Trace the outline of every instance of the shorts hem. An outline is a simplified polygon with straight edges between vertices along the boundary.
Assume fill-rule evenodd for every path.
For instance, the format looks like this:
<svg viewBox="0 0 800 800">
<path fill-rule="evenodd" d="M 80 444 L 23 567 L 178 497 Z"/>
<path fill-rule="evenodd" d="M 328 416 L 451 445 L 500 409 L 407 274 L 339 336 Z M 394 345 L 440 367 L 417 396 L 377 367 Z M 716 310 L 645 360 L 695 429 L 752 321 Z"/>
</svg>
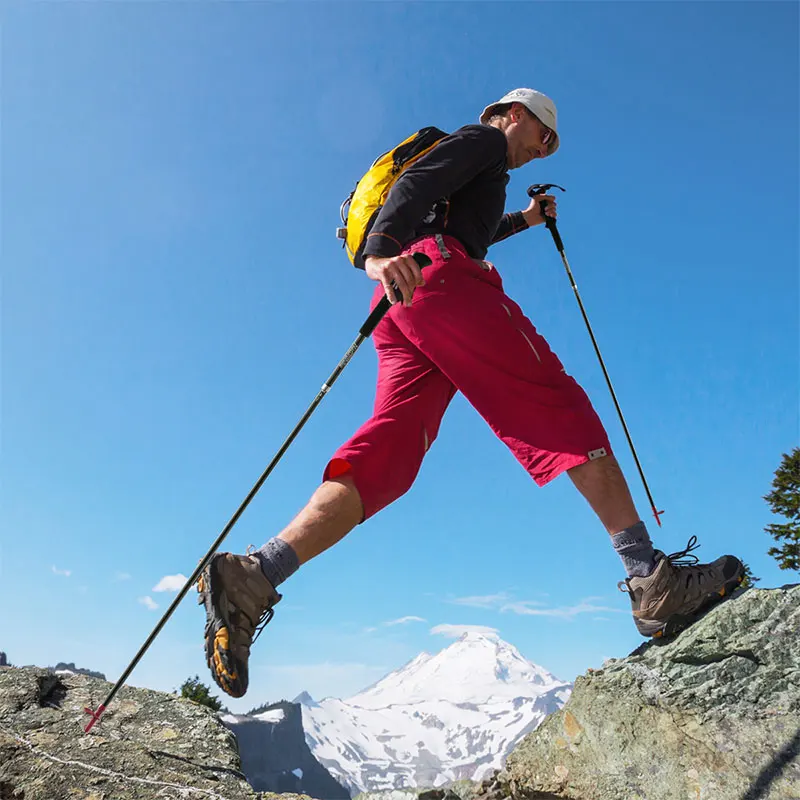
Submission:
<svg viewBox="0 0 800 800">
<path fill-rule="evenodd" d="M 367 511 L 362 492 L 359 488 L 357 480 L 351 462 L 346 459 L 338 457 L 334 457 L 327 464 L 323 472 L 323 482 L 335 480 L 346 476 L 350 477 L 359 495 L 359 499 L 362 506 L 362 517 L 358 524 L 362 524 L 370 515 Z"/>
<path fill-rule="evenodd" d="M 543 487 L 565 472 L 573 468 L 589 462 L 591 460 L 588 455 L 572 455 L 563 457 L 555 467 L 540 474 L 530 474 L 538 487 Z M 606 456 L 613 455 L 609 446 L 603 446 L 606 451 Z"/>
</svg>

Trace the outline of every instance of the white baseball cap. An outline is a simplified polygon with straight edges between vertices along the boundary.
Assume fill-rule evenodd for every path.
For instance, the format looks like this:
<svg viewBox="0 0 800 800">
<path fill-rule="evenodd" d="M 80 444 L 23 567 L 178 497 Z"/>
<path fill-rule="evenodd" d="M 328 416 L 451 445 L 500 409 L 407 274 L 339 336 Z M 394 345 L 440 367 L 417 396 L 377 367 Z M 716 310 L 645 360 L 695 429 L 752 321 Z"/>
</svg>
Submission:
<svg viewBox="0 0 800 800">
<path fill-rule="evenodd" d="M 557 132 L 557 113 L 555 105 L 552 100 L 541 92 L 528 88 L 519 88 L 511 91 L 497 101 L 486 107 L 480 116 L 480 122 L 486 125 L 496 106 L 517 102 L 522 104 L 546 126 L 552 130 L 555 135 L 548 149 L 548 155 L 552 155 L 558 148 L 560 143 L 560 138 Z"/>
</svg>

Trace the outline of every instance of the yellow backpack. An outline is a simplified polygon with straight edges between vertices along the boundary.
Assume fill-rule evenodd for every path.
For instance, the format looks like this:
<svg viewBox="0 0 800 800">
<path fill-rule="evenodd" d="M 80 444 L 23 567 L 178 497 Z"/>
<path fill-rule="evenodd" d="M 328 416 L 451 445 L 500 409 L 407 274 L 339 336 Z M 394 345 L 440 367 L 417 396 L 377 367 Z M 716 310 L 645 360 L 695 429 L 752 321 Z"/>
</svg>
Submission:
<svg viewBox="0 0 800 800">
<path fill-rule="evenodd" d="M 364 269 L 363 251 L 369 231 L 384 203 L 391 187 L 406 168 L 430 151 L 438 142 L 449 134 L 434 127 L 426 127 L 410 136 L 391 150 L 378 157 L 343 203 L 340 210 L 343 227 L 337 228 L 337 238 L 343 239 L 343 246 L 351 262 L 358 268 Z"/>
</svg>

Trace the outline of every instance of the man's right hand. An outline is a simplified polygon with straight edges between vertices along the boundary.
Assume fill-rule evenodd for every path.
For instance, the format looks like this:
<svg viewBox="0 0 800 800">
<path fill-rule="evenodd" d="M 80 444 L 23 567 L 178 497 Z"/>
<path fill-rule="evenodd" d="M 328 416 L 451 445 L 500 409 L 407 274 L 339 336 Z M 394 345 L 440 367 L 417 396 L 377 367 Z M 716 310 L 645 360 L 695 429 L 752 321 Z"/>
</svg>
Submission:
<svg viewBox="0 0 800 800">
<path fill-rule="evenodd" d="M 365 260 L 365 271 L 369 278 L 381 283 L 387 297 L 392 305 L 398 302 L 393 285 L 394 282 L 403 296 L 404 306 L 411 307 L 413 294 L 417 286 L 423 286 L 425 282 L 420 268 L 411 254 L 387 257 L 367 256 Z"/>
</svg>

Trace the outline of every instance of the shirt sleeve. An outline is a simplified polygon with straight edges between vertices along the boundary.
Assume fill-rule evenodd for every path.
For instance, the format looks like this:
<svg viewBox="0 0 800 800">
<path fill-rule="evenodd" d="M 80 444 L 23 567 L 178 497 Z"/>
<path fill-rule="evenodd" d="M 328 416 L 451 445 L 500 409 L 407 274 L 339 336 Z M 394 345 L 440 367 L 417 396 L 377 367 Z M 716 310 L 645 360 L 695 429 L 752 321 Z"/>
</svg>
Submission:
<svg viewBox="0 0 800 800">
<path fill-rule="evenodd" d="M 525 220 L 522 211 L 505 214 L 502 218 L 491 243 L 494 244 L 503 240 L 515 234 L 527 229 L 529 226 Z"/>
<path fill-rule="evenodd" d="M 506 169 L 507 142 L 503 133 L 494 127 L 469 124 L 439 142 L 430 152 L 403 171 L 393 186 L 368 235 L 364 251 L 365 257 L 370 255 L 388 257 L 399 254 L 436 201 L 441 198 L 450 196 L 484 170 L 495 168 Z"/>
</svg>

